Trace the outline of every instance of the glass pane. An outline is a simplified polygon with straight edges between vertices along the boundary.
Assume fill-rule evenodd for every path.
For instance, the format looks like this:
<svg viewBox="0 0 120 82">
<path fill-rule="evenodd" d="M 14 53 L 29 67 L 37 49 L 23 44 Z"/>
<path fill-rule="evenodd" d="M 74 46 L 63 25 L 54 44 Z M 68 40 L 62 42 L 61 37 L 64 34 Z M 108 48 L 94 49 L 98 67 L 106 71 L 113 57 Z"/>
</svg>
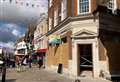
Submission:
<svg viewBox="0 0 120 82">
<path fill-rule="evenodd" d="M 79 0 L 79 11 L 80 13 L 84 13 L 89 12 L 89 0 Z"/>
</svg>

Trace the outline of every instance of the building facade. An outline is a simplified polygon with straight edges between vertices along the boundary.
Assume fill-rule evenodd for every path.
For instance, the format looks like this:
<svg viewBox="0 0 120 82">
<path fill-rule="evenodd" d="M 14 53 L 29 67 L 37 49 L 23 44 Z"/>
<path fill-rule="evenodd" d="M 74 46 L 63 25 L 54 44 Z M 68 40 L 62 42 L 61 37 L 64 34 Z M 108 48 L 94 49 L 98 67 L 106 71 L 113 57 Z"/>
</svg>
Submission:
<svg viewBox="0 0 120 82">
<path fill-rule="evenodd" d="M 48 7 L 48 22 L 49 30 L 47 34 L 47 35 L 51 41 L 51 36 L 55 36 L 60 37 L 60 42 L 58 43 L 53 41 L 51 46 L 51 44 L 49 40 L 49 46 L 47 54 L 47 60 L 46 64 L 48 69 L 53 69 L 55 72 L 55 70 L 59 73 L 68 74 L 71 76 L 79 76 L 84 75 L 90 77 L 88 76 L 99 78 L 102 74 L 105 76 L 119 75 L 120 69 L 119 70 L 120 64 L 116 63 L 119 61 L 117 57 L 119 57 L 117 53 L 119 51 L 117 48 L 119 43 L 120 43 L 118 35 L 119 35 L 119 23 L 116 21 L 119 21 L 119 17 L 118 14 L 117 9 L 119 9 L 120 4 L 120 0 L 109 0 L 105 3 L 104 0 L 49 0 Z M 111 40 L 114 38 L 111 36 L 116 36 L 116 40 Z M 60 68 L 62 69 L 60 71 L 59 67 Z M 113 19 L 113 21 L 111 20 L 109 19 Z M 113 54 L 112 55 L 112 56 L 109 55 Z"/>
<path fill-rule="evenodd" d="M 34 33 L 36 26 L 32 24 L 30 24 L 29 26 L 28 24 L 27 30 L 25 34 L 25 41 L 27 45 L 28 53 L 28 55 L 32 55 L 34 46 L 33 41 L 34 37 Z"/>
<path fill-rule="evenodd" d="M 42 56 L 43 60 L 44 60 L 46 54 L 47 48 L 47 39 L 46 34 L 48 31 L 47 21 L 48 23 L 47 18 L 47 16 L 46 15 L 44 16 L 39 20 L 35 31 L 34 32 L 34 41 L 33 42 L 34 46 L 34 50 L 37 55 L 38 56 Z"/>
<path fill-rule="evenodd" d="M 23 59 L 27 54 L 28 56 L 28 52 L 27 45 L 25 41 L 25 37 L 21 37 L 23 38 L 20 38 L 17 42 L 15 46 L 16 46 L 15 49 L 15 53 L 14 53 L 16 58 L 20 58 Z"/>
</svg>

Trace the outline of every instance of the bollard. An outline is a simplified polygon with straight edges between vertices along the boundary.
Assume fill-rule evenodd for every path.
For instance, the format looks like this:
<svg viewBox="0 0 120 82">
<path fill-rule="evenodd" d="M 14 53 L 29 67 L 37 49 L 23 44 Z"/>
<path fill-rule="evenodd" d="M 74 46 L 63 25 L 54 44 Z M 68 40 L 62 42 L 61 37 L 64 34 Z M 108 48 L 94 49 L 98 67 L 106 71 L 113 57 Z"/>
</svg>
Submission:
<svg viewBox="0 0 120 82">
<path fill-rule="evenodd" d="M 6 76 L 6 68 L 7 67 L 3 66 L 2 77 L 2 82 L 5 82 Z"/>
<path fill-rule="evenodd" d="M 82 82 L 78 79 L 76 79 L 75 82 Z"/>
<path fill-rule="evenodd" d="M 2 82 L 5 82 L 6 78 L 6 64 L 4 62 L 2 69 Z"/>
</svg>

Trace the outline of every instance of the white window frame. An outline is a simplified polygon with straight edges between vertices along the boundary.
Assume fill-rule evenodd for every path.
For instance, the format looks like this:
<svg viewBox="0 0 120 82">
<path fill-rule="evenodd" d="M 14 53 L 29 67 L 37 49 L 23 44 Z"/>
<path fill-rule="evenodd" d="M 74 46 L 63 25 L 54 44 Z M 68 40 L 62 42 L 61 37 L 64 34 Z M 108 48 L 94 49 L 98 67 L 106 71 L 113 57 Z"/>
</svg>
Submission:
<svg viewBox="0 0 120 82">
<path fill-rule="evenodd" d="M 49 0 L 49 7 L 53 6 L 52 5 L 52 1 L 54 0 Z"/>
<path fill-rule="evenodd" d="M 49 30 L 51 30 L 52 26 L 52 17 L 49 17 Z"/>
<path fill-rule="evenodd" d="M 77 8 L 78 7 L 77 9 L 78 15 L 87 14 L 89 14 L 91 11 L 91 0 L 87 0 L 89 1 L 89 6 L 88 4 L 89 8 L 89 11 L 88 12 L 84 12 L 80 13 L 79 10 L 80 12 L 80 7 L 79 2 L 80 4 L 79 0 L 77 0 L 77 6 L 78 4 Z"/>
<path fill-rule="evenodd" d="M 66 11 L 67 13 L 67 0 L 62 0 L 61 5 L 61 20 L 64 20 L 66 18 L 67 14 Z"/>
<path fill-rule="evenodd" d="M 107 8 L 112 10 L 113 11 L 117 9 L 117 1 L 115 0 L 110 0 L 107 4 Z M 110 5 L 111 4 L 113 5 Z"/>
<path fill-rule="evenodd" d="M 54 28 L 58 23 L 58 9 L 57 7 L 54 11 Z"/>
</svg>

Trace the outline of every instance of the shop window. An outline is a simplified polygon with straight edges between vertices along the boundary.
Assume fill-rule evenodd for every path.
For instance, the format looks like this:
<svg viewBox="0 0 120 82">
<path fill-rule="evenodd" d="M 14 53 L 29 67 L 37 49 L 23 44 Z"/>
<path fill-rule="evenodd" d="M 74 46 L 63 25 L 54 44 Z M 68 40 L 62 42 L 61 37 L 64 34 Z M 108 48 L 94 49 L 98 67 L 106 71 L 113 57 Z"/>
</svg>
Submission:
<svg viewBox="0 0 120 82">
<path fill-rule="evenodd" d="M 17 51 L 19 52 L 17 53 L 21 54 L 25 54 L 25 49 L 21 49 Z"/>
</svg>

